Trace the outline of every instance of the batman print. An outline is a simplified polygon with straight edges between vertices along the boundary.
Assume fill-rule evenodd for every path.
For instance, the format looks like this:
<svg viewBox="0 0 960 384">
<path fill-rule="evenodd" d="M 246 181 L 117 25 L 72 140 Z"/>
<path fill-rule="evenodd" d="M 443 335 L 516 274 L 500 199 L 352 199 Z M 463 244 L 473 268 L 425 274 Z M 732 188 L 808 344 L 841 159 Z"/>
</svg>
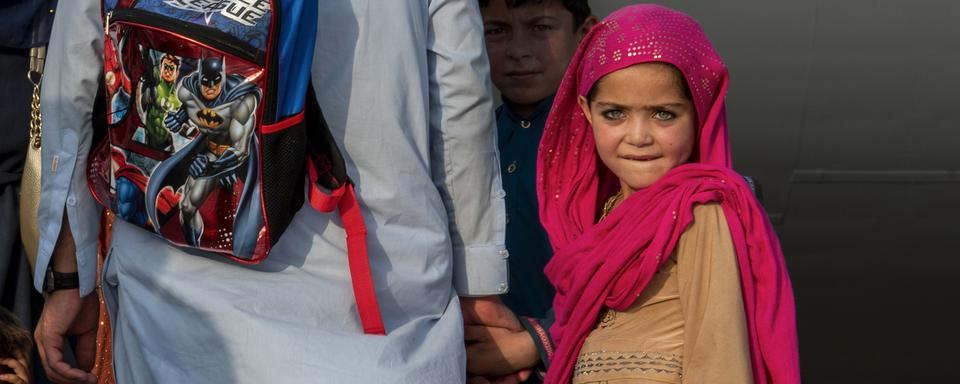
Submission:
<svg viewBox="0 0 960 384">
<path fill-rule="evenodd" d="M 234 252 L 246 253 L 235 237 L 243 233 L 258 232 L 263 219 L 250 221 L 241 218 L 242 209 L 259 206 L 258 179 L 259 175 L 258 140 L 255 133 L 257 105 L 261 100 L 261 90 L 243 75 L 226 73 L 226 59 L 221 56 L 201 58 L 198 70 L 182 79 L 176 94 L 181 103 L 178 109 L 167 114 L 164 120 L 165 127 L 173 134 L 185 129 L 196 129 L 198 133 L 190 143 L 159 164 L 151 176 L 147 190 L 147 211 L 158 233 L 172 217 L 163 217 L 156 205 L 156 197 L 170 194 L 169 188 L 179 194 L 179 223 L 186 245 L 210 247 L 216 239 L 203 239 L 205 223 L 201 208 L 214 191 L 221 189 L 231 194 L 237 186 L 241 190 L 231 228 L 219 228 L 228 223 L 219 210 L 214 216 L 218 221 L 216 231 L 233 235 Z M 252 228 L 237 228 L 238 224 Z"/>
</svg>

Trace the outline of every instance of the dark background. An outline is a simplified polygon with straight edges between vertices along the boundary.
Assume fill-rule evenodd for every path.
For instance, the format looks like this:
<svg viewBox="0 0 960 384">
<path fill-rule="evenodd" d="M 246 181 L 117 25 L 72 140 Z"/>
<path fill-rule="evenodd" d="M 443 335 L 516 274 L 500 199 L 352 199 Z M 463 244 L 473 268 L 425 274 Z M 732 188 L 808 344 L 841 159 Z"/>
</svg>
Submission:
<svg viewBox="0 0 960 384">
<path fill-rule="evenodd" d="M 960 125 L 955 121 L 960 110 L 960 2 L 949 0 L 842 0 L 838 1 L 796 0 L 678 0 L 659 3 L 685 12 L 699 20 L 731 71 L 731 84 L 727 99 L 735 169 L 761 180 L 765 204 L 780 237 L 797 296 L 802 371 L 805 383 L 957 383 L 960 316 L 954 309 L 960 302 L 960 224 L 954 220 L 960 213 Z M 621 0 L 590 0 L 598 17 L 633 2 Z"/>
</svg>

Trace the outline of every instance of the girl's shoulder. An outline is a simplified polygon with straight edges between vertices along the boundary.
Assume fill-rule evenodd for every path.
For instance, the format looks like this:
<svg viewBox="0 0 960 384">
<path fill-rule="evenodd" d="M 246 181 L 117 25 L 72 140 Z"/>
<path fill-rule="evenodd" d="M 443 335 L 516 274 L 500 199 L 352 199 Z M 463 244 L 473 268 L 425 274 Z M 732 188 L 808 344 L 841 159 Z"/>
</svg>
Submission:
<svg viewBox="0 0 960 384">
<path fill-rule="evenodd" d="M 678 261 L 694 255 L 714 255 L 722 253 L 733 253 L 732 238 L 722 206 L 717 202 L 694 205 L 693 211 L 693 220 L 680 237 L 676 248 Z M 700 258 L 705 256 L 695 256 Z"/>
<path fill-rule="evenodd" d="M 716 202 L 711 202 L 707 203 L 699 204 L 693 206 L 693 213 L 694 219 L 688 230 L 698 227 L 704 228 L 713 226 L 718 223 L 726 224 L 726 221 L 722 206 Z"/>
</svg>

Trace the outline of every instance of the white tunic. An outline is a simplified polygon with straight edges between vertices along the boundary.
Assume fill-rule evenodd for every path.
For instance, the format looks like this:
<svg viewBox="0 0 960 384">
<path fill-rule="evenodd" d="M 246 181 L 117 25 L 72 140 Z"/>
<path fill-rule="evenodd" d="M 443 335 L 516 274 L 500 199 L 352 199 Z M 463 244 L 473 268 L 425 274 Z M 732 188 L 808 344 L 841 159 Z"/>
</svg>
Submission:
<svg viewBox="0 0 960 384">
<path fill-rule="evenodd" d="M 104 283 L 114 328 L 114 365 L 119 383 L 453 383 L 465 381 L 462 323 L 456 295 L 488 295 L 506 291 L 506 263 L 503 242 L 504 213 L 495 146 L 495 132 L 481 21 L 475 0 L 322 0 L 313 72 L 318 98 L 356 184 L 368 230 L 368 245 L 374 281 L 388 336 L 366 336 L 361 331 L 347 265 L 344 228 L 336 214 L 320 214 L 305 205 L 262 265 L 241 266 L 216 257 L 184 253 L 136 226 L 116 221 Z M 37 270 L 42 272 L 48 263 L 64 213 L 68 216 L 76 242 L 83 295 L 91 292 L 95 284 L 96 238 L 99 209 L 88 192 L 85 179 L 86 155 L 91 146 L 90 111 L 101 69 L 102 33 L 98 0 L 69 0 L 59 4 L 43 90 L 44 138 L 44 189 L 39 217 L 43 230 Z"/>
</svg>

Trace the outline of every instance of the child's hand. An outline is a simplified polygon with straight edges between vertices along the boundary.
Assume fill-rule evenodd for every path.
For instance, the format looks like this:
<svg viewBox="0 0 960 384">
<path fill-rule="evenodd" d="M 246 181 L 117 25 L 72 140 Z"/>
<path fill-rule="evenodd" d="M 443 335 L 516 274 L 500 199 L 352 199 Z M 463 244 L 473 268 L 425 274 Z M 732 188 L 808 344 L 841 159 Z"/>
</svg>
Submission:
<svg viewBox="0 0 960 384">
<path fill-rule="evenodd" d="M 13 373 L 0 374 L 0 383 L 17 384 L 29 384 L 30 382 L 29 376 L 27 370 L 28 363 L 26 358 L 21 354 L 16 358 L 0 359 L 0 365 L 9 368 Z"/>
</svg>

